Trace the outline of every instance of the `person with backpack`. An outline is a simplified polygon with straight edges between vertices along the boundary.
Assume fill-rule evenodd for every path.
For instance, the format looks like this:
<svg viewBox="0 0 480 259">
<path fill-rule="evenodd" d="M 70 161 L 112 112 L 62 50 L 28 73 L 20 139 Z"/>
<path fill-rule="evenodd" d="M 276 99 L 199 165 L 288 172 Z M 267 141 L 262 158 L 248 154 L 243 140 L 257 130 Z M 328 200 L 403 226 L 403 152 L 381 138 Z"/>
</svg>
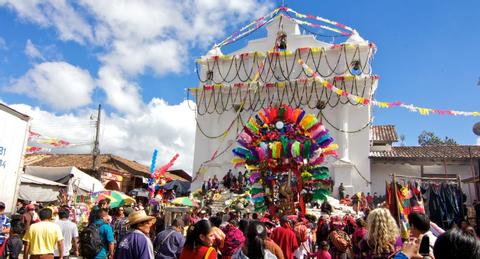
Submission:
<svg viewBox="0 0 480 259">
<path fill-rule="evenodd" d="M 330 250 L 329 251 L 333 259 L 345 259 L 350 258 L 352 244 L 351 240 L 349 236 L 343 229 L 344 225 L 341 219 L 335 216 L 336 217 L 331 217 L 330 225 L 332 230 L 328 236 L 328 242 L 330 246 Z"/>
<path fill-rule="evenodd" d="M 150 230 L 155 223 L 157 219 L 153 216 L 148 216 L 144 210 L 136 211 L 129 215 L 128 219 L 128 223 L 133 231 L 127 234 L 127 235 L 118 245 L 115 254 L 114 259 L 154 259 L 154 250 L 153 245 L 149 237 Z"/>
<path fill-rule="evenodd" d="M 182 233 L 184 226 L 184 222 L 181 218 L 177 218 L 173 220 L 173 221 L 171 226 L 167 229 L 160 232 L 156 237 L 154 243 L 154 250 L 156 259 L 178 259 L 181 253 L 185 242 L 185 238 L 183 237 Z"/>
<path fill-rule="evenodd" d="M 103 208 L 99 208 L 96 212 L 95 220 L 88 225 L 80 234 L 80 255 L 87 259 L 104 259 L 108 258 L 110 259 L 113 257 L 114 247 L 114 236 L 113 231 L 110 225 L 105 221 L 108 215 L 107 210 Z"/>
</svg>

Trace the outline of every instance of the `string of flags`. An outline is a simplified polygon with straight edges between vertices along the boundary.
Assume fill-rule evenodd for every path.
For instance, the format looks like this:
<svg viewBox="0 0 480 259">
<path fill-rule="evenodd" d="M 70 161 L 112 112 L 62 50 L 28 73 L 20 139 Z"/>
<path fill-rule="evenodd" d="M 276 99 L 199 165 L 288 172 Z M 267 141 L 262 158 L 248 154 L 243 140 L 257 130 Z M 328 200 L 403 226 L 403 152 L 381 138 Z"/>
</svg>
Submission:
<svg viewBox="0 0 480 259">
<path fill-rule="evenodd" d="M 334 21 L 324 18 L 317 16 L 299 13 L 290 8 L 284 7 L 279 7 L 268 14 L 264 16 L 258 18 L 254 20 L 247 25 L 243 27 L 239 30 L 235 32 L 219 43 L 215 44 L 214 48 L 216 47 L 220 48 L 226 45 L 233 43 L 247 35 L 255 31 L 259 28 L 268 23 L 269 23 L 281 12 L 285 13 L 286 17 L 298 24 L 308 26 L 314 28 L 319 28 L 337 33 L 343 36 L 350 36 L 355 33 L 355 30 L 350 27 Z M 299 19 L 309 19 L 319 21 L 325 24 L 320 24 L 307 21 Z M 336 26 L 336 28 L 329 26 L 328 25 Z"/>
<path fill-rule="evenodd" d="M 446 115 L 461 116 L 480 116 L 480 112 L 459 111 L 455 110 L 441 109 L 435 109 L 423 107 L 419 107 L 411 104 L 406 104 L 402 102 L 398 101 L 394 102 L 388 102 L 373 100 L 348 93 L 348 92 L 338 88 L 328 81 L 324 79 L 315 71 L 306 64 L 303 60 L 299 59 L 298 62 L 308 74 L 314 78 L 318 82 L 328 89 L 340 96 L 345 96 L 351 100 L 363 105 L 371 104 L 380 108 L 388 108 L 399 107 L 404 108 L 412 112 L 416 112 L 424 116 L 432 114 Z"/>
<path fill-rule="evenodd" d="M 52 148 L 62 148 L 74 146 L 74 144 L 62 139 L 46 136 L 43 135 L 34 131 L 30 130 L 29 133 L 28 140 L 29 146 L 27 146 L 26 151 L 27 154 L 32 154 L 42 152 L 51 152 Z M 40 145 L 44 145 L 48 147 L 46 147 L 38 146 Z"/>
<path fill-rule="evenodd" d="M 34 143 L 49 145 L 56 148 L 70 146 L 71 144 L 70 142 L 57 138 L 45 136 L 30 130 L 29 133 L 29 139 L 28 137 L 29 142 Z"/>
</svg>

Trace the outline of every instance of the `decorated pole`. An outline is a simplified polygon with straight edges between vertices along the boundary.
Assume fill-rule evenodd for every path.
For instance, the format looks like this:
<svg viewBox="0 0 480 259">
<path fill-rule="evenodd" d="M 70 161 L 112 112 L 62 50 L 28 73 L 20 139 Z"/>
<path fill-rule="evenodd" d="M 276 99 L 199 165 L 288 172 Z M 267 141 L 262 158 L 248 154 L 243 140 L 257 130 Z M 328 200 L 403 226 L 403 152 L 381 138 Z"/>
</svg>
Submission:
<svg viewBox="0 0 480 259">
<path fill-rule="evenodd" d="M 299 215 L 305 215 L 305 203 L 317 200 L 325 200 L 330 188 L 328 168 L 322 166 L 326 155 L 336 155 L 337 145 L 333 141 L 328 131 L 316 117 L 315 115 L 306 113 L 302 108 L 295 109 L 287 105 L 266 108 L 250 118 L 237 140 L 239 147 L 233 149 L 234 157 L 232 161 L 235 167 L 244 166 L 248 171 L 248 176 L 250 184 L 250 192 L 254 203 L 255 211 L 264 211 L 268 209 L 273 215 L 278 207 L 281 214 L 290 214 L 295 213 L 294 204 L 298 202 Z M 306 187 L 311 191 L 311 197 L 303 197 L 302 190 Z"/>
</svg>

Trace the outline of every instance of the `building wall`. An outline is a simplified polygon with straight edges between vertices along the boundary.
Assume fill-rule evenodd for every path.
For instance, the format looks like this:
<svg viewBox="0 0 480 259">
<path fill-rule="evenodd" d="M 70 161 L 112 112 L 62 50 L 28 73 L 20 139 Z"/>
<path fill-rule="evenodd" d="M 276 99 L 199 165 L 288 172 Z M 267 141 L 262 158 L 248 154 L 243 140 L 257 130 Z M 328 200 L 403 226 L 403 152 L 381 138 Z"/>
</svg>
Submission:
<svg viewBox="0 0 480 259">
<path fill-rule="evenodd" d="M 323 111 L 324 115 L 333 126 L 324 121 L 324 125 L 329 129 L 332 136 L 339 145 L 339 157 L 341 161 L 333 162 L 329 160 L 327 164 L 334 178 L 337 187 L 342 181 L 346 187 L 347 191 L 366 191 L 370 189 L 366 182 L 370 180 L 369 141 L 370 127 L 365 127 L 371 119 L 371 106 L 355 105 L 348 104 L 346 97 L 342 97 L 339 104 L 337 95 L 326 90 L 329 97 L 330 103 L 338 103 L 334 108 L 327 106 Z M 216 113 L 201 115 L 197 114 L 197 120 L 202 132 L 197 127 L 196 131 L 192 191 L 200 188 L 202 183 L 215 175 L 220 179 L 232 168 L 231 159 L 233 158 L 232 149 L 236 147 L 236 136 L 242 129 L 242 124 L 236 120 L 227 135 L 219 138 L 211 138 L 222 134 L 235 118 L 237 113 L 233 108 L 220 114 Z M 316 41 L 313 36 L 299 35 L 297 28 L 285 24 L 284 28 L 288 35 L 288 49 L 293 52 L 298 48 L 307 47 L 322 47 L 329 45 L 326 43 Z M 273 28 L 279 28 L 277 20 L 270 24 L 267 38 L 250 41 L 246 47 L 233 53 L 235 54 L 251 51 L 266 51 L 272 49 L 277 33 Z M 351 81 L 346 81 L 345 86 L 348 92 L 354 87 L 367 98 L 371 97 L 377 86 L 376 80 L 365 79 L 356 85 Z M 366 61 L 372 54 L 367 46 L 359 51 L 361 60 Z M 244 111 L 239 114 L 244 122 L 257 112 Z M 329 50 L 328 54 L 331 61 L 341 50 Z M 329 70 L 328 65 L 323 61 L 320 66 L 320 70 L 327 74 Z M 207 66 L 205 64 L 200 66 L 200 74 L 205 78 Z M 312 96 L 308 106 L 315 107 L 317 100 L 316 96 Z M 319 110 L 311 109 L 304 105 L 303 107 L 308 113 L 318 114 Z M 342 57 L 338 71 L 344 71 L 346 64 Z M 196 107 L 200 111 L 205 110 L 205 104 L 199 102 Z M 349 50 L 346 59 L 350 61 L 355 50 Z M 295 65 L 293 75 L 301 71 L 301 66 Z M 224 66 L 220 65 L 220 70 L 226 72 L 229 67 L 223 62 Z M 355 132 L 353 133 L 342 133 L 334 128 Z M 221 154 L 215 160 L 208 162 L 215 154 Z M 235 174 L 239 171 L 245 171 L 244 167 L 233 170 Z M 262 92 L 260 100 L 264 100 L 268 97 Z M 289 65 L 296 62 L 289 56 Z M 216 73 L 213 81 L 221 80 Z M 275 97 L 272 104 L 278 104 L 279 100 Z M 323 87 L 319 85 L 316 90 L 321 91 Z M 226 104 L 230 100 L 224 100 Z M 203 170 L 199 171 L 202 165 Z M 249 104 L 247 100 L 246 108 Z M 229 84 L 237 83 L 234 81 Z"/>
<path fill-rule="evenodd" d="M 372 183 L 371 193 L 376 192 L 380 195 L 385 195 L 385 181 L 391 182 L 392 178 L 390 175 L 394 173 L 401 175 L 415 176 L 420 177 L 421 175 L 421 169 L 420 165 L 412 165 L 404 163 L 396 162 L 387 163 L 372 161 L 371 169 Z M 470 165 L 471 164 L 467 163 L 460 165 L 447 165 L 447 174 L 452 174 L 459 175 L 462 180 L 473 176 Z M 424 174 L 445 174 L 445 170 L 443 165 L 430 165 L 428 166 L 424 166 Z M 467 196 L 467 204 L 471 204 L 474 199 L 475 191 L 470 185 L 462 183 L 462 189 Z"/>
</svg>

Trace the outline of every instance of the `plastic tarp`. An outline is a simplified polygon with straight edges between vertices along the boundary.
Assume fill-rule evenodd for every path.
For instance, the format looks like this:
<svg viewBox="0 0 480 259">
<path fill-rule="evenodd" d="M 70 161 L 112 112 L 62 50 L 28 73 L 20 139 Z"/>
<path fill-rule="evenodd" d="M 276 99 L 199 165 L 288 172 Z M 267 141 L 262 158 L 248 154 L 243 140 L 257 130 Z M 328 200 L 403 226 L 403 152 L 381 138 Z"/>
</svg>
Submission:
<svg viewBox="0 0 480 259">
<path fill-rule="evenodd" d="M 160 187 L 166 190 L 170 190 L 175 188 L 176 186 L 176 190 L 175 190 L 177 195 L 183 194 L 187 194 L 189 191 L 191 183 L 186 181 L 174 180 Z"/>
<path fill-rule="evenodd" d="M 23 200 L 30 201 L 45 202 L 49 202 L 54 201 L 58 199 L 59 189 L 66 187 L 66 185 L 55 182 L 45 179 L 38 177 L 32 175 L 22 174 L 20 178 L 21 182 L 18 195 L 18 198 Z"/>
<path fill-rule="evenodd" d="M 24 173 L 31 175 L 68 185 L 67 193 L 72 196 L 75 191 L 78 194 L 87 194 L 91 192 L 100 192 L 105 190 L 101 182 L 93 177 L 83 172 L 75 167 L 51 167 L 31 166 L 27 166 Z"/>
</svg>

